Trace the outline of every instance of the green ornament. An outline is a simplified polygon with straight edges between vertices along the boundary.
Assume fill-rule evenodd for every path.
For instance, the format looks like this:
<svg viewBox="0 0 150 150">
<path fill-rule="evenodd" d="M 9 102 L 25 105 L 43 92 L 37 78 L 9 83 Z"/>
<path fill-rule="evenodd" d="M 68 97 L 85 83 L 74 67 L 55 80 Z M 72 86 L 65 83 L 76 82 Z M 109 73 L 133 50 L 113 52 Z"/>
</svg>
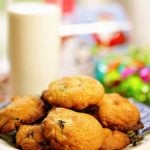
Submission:
<svg viewBox="0 0 150 150">
<path fill-rule="evenodd" d="M 120 73 L 116 70 L 115 70 L 108 72 L 105 76 L 104 81 L 106 85 L 110 85 L 117 81 L 120 81 L 121 77 Z"/>
<path fill-rule="evenodd" d="M 131 76 L 125 80 L 121 83 L 120 88 L 121 92 L 126 95 L 126 96 L 135 98 L 136 100 L 141 102 L 145 102 L 147 98 L 147 96 L 146 96 L 149 90 L 149 88 L 142 80 L 139 76 L 133 75 L 135 76 Z"/>
</svg>

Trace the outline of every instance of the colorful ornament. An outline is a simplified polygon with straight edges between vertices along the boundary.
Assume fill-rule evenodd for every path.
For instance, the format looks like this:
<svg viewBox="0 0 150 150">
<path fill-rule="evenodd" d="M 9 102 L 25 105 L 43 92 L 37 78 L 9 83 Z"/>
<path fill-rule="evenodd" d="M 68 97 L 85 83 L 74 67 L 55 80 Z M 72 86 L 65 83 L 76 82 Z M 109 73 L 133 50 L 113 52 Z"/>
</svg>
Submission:
<svg viewBox="0 0 150 150">
<path fill-rule="evenodd" d="M 130 76 L 136 72 L 136 69 L 134 68 L 125 68 L 122 72 L 121 74 L 123 78 L 128 78 L 126 77 Z"/>
<path fill-rule="evenodd" d="M 149 82 L 150 84 L 150 67 L 146 67 L 142 69 L 141 69 L 140 73 L 140 77 L 146 82 Z"/>
<path fill-rule="evenodd" d="M 97 79 L 103 83 L 104 81 L 105 76 L 108 70 L 107 64 L 106 66 L 105 64 L 101 62 L 97 62 L 95 66 L 95 72 L 94 70 L 95 75 L 94 75 L 96 79 Z"/>
<path fill-rule="evenodd" d="M 122 57 L 118 57 L 116 53 L 116 55 L 110 54 L 106 57 L 101 59 L 104 61 L 99 61 L 96 65 L 97 69 L 95 70 L 95 74 L 96 78 L 102 82 L 106 90 L 106 92 L 116 92 L 120 93 L 125 96 L 130 98 L 134 98 L 137 101 L 150 105 L 150 61 L 147 52 L 145 56 L 144 52 L 139 54 L 138 50 L 134 55 L 130 55 Z"/>
</svg>

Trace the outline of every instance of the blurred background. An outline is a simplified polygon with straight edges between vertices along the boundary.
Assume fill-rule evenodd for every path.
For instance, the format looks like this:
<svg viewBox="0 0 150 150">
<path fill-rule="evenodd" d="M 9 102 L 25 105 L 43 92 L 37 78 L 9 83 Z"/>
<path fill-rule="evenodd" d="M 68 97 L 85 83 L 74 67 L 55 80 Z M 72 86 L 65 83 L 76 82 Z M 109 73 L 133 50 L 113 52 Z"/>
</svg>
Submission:
<svg viewBox="0 0 150 150">
<path fill-rule="evenodd" d="M 65 35 L 61 37 L 61 49 L 60 53 L 61 55 L 60 59 L 61 63 L 60 70 L 60 75 L 85 74 L 90 75 L 102 82 L 105 87 L 107 92 L 118 92 L 125 96 L 134 98 L 136 100 L 149 105 L 150 103 L 150 56 L 149 58 L 150 48 L 150 4 L 150 0 L 115 0 L 0 0 L 0 75 L 0 86 L 1 90 L 0 97 L 0 101 L 4 100 L 9 88 L 9 66 L 7 58 L 7 15 L 6 11 L 9 5 L 13 3 L 25 1 L 30 1 L 45 3 L 54 3 L 60 6 L 62 11 L 62 25 L 97 23 L 97 28 L 102 26 L 103 30 L 98 31 L 94 30 L 92 34 L 87 31 L 83 34 Z"/>
</svg>

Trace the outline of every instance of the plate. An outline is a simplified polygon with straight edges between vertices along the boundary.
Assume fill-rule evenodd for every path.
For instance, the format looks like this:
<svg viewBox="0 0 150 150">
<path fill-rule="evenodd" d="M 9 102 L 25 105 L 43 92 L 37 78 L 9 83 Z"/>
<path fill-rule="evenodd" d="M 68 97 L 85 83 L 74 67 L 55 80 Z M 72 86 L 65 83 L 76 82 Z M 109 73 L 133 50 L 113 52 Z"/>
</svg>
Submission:
<svg viewBox="0 0 150 150">
<path fill-rule="evenodd" d="M 136 101 L 131 100 L 132 102 L 136 104 L 139 109 L 141 113 L 141 119 L 144 124 L 144 128 L 145 130 L 149 130 L 150 132 L 150 107 L 147 106 L 143 104 L 135 102 Z M 134 147 L 130 146 L 129 146 L 124 150 L 150 150 L 150 134 L 147 134 L 144 138 L 140 144 Z M 0 150 L 18 150 L 7 143 L 7 142 L 1 139 L 0 140 Z"/>
</svg>

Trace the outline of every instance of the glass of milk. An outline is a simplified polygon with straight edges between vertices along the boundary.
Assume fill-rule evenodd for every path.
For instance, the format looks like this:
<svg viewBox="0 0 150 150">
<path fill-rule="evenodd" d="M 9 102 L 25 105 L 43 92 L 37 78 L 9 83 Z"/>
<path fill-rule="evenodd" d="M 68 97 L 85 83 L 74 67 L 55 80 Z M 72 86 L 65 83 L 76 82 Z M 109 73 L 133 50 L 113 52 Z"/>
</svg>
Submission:
<svg viewBox="0 0 150 150">
<path fill-rule="evenodd" d="M 10 63 L 10 72 L 12 87 L 12 95 L 40 95 L 44 89 L 46 89 L 48 85 L 51 81 L 57 77 L 59 69 L 59 53 L 60 43 L 59 30 L 61 14 L 60 10 L 57 6 L 50 4 L 52 5 L 37 3 L 17 3 L 9 7 L 8 12 L 8 55 Z"/>
</svg>

